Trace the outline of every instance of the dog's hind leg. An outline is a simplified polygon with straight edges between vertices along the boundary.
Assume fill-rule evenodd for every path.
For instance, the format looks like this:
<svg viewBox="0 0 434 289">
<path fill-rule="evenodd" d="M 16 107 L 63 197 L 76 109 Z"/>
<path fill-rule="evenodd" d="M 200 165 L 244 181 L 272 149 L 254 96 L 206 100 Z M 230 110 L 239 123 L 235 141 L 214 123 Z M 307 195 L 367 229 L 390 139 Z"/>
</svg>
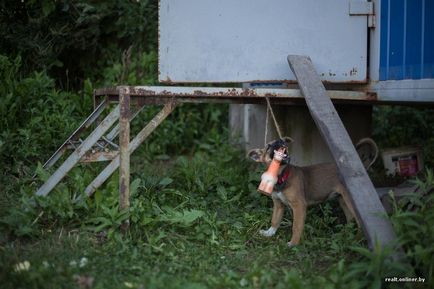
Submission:
<svg viewBox="0 0 434 289">
<path fill-rule="evenodd" d="M 347 220 L 347 222 L 351 222 L 354 218 L 355 219 L 358 226 L 360 227 L 360 224 L 358 219 L 357 218 L 353 207 L 349 196 L 349 193 L 343 188 L 341 192 L 339 192 L 340 194 L 339 201 L 340 205 L 343 210 Z"/>
<path fill-rule="evenodd" d="M 273 211 L 271 223 L 271 227 L 267 230 L 260 230 L 259 233 L 263 236 L 267 237 L 271 237 L 275 234 L 277 230 L 280 225 L 283 215 L 284 211 L 284 206 L 282 202 L 280 200 L 273 197 Z"/>
<path fill-rule="evenodd" d="M 354 216 L 350 210 L 347 206 L 342 196 L 339 196 L 338 200 L 341 207 L 345 215 L 347 223 L 351 222 L 355 217 Z"/>
</svg>

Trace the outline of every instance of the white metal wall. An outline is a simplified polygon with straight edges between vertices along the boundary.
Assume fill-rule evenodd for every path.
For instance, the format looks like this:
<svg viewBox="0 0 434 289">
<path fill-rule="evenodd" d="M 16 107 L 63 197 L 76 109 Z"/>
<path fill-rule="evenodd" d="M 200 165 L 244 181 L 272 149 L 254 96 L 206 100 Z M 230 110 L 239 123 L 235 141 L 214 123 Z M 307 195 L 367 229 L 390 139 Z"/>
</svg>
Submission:
<svg viewBox="0 0 434 289">
<path fill-rule="evenodd" d="M 159 15 L 160 34 L 159 45 L 159 80 L 163 82 L 242 82 L 295 80 L 286 61 L 287 54 L 298 54 L 310 56 L 323 80 L 333 82 L 362 82 L 366 80 L 367 53 L 367 16 L 349 16 L 349 0 L 330 0 L 326 1 L 310 0 L 185 0 L 181 1 L 161 0 Z"/>
</svg>

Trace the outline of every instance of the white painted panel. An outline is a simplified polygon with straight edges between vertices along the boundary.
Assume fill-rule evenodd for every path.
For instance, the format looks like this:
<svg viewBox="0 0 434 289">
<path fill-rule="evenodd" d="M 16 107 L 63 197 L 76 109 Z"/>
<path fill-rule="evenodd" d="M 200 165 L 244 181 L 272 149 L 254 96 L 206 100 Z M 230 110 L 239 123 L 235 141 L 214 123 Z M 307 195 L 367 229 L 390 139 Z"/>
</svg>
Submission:
<svg viewBox="0 0 434 289">
<path fill-rule="evenodd" d="M 362 82 L 366 80 L 367 46 L 367 16 L 349 16 L 349 0 L 160 0 L 159 79 L 163 82 L 242 82 L 295 80 L 294 76 L 290 70 L 286 59 L 288 54 L 298 54 L 310 56 L 322 79 L 331 82 Z"/>
</svg>

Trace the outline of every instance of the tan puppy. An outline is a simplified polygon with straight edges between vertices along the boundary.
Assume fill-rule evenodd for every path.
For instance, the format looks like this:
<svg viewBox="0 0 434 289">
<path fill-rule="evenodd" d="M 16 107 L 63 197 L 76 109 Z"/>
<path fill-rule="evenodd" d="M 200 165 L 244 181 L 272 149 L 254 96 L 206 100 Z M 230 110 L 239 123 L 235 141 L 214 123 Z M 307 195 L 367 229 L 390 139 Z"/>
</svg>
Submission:
<svg viewBox="0 0 434 289">
<path fill-rule="evenodd" d="M 289 247 L 299 244 L 304 228 L 307 206 L 323 202 L 332 197 L 337 195 L 339 198 L 339 203 L 343 210 L 347 220 L 350 221 L 355 218 L 354 210 L 350 200 L 348 191 L 339 179 L 336 165 L 333 163 L 324 163 L 308 166 L 301 167 L 282 163 L 279 169 L 279 181 L 274 188 L 271 196 L 274 204 L 271 223 L 271 227 L 267 230 L 260 230 L 260 234 L 266 237 L 270 237 L 275 234 L 281 222 L 283 216 L 285 205 L 289 206 L 292 210 L 293 214 L 292 235 L 291 239 L 288 243 Z M 260 162 L 269 165 L 271 161 L 270 151 L 275 141 L 268 143 L 265 149 L 254 149 L 248 152 L 248 156 L 256 162 Z M 366 159 L 364 162 L 367 169 L 374 161 L 378 154 L 378 149 L 372 139 L 363 139 L 358 143 L 356 147 L 366 147 L 367 144 L 372 147 L 372 158 L 366 165 Z M 292 138 L 286 137 L 282 139 L 288 143 L 292 142 Z"/>
</svg>

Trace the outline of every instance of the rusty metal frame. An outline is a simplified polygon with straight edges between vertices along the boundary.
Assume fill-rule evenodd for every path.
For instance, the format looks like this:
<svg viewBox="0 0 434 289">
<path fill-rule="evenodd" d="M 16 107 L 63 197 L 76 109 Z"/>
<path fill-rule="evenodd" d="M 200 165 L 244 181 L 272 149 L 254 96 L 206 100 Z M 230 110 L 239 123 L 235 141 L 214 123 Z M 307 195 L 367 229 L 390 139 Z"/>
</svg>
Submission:
<svg viewBox="0 0 434 289">
<path fill-rule="evenodd" d="M 205 87 L 183 86 L 130 86 L 131 101 L 140 105 L 151 104 L 164 104 L 174 96 L 179 103 L 223 103 L 246 104 L 265 104 L 265 97 L 269 98 L 272 104 L 285 104 L 294 105 L 305 104 L 305 100 L 296 83 L 282 83 L 282 88 L 245 88 L 223 87 Z M 327 95 L 329 96 L 333 103 L 346 104 L 373 105 L 408 105 L 415 106 L 420 105 L 434 107 L 434 102 L 432 97 L 424 101 L 419 98 L 399 98 L 395 99 L 390 97 L 390 93 L 396 91 L 400 87 L 384 87 L 380 83 L 374 84 L 345 84 L 323 83 L 326 88 Z M 94 95 L 94 103 L 99 103 L 106 99 L 110 102 L 118 102 L 120 86 L 116 87 L 104 88 L 95 90 Z M 426 93 L 433 87 L 431 83 L 420 82 L 420 90 Z M 391 92 L 384 92 L 389 88 Z"/>
<path fill-rule="evenodd" d="M 220 103 L 265 103 L 265 97 L 269 97 L 272 102 L 276 104 L 303 104 L 305 99 L 298 88 L 247 88 L 217 87 L 159 86 L 128 86 L 132 101 L 140 105 L 149 104 L 163 104 L 172 98 L 176 98 L 179 103 L 207 103 L 211 102 Z M 327 90 L 328 94 L 334 102 L 355 103 L 353 102 L 366 104 L 378 102 L 375 92 L 365 91 L 333 90 Z M 95 90 L 94 96 L 96 104 L 101 100 L 106 98 L 111 102 L 118 102 L 121 86 L 118 87 L 104 88 Z"/>
<path fill-rule="evenodd" d="M 129 199 L 130 195 L 130 154 L 128 149 L 130 140 L 130 96 L 129 87 L 123 87 L 120 89 L 119 98 L 120 113 L 119 122 L 119 158 L 120 162 L 119 171 L 119 207 L 120 211 L 129 209 L 130 203 Z M 123 231 L 129 227 L 129 220 L 126 220 L 122 225 Z"/>
<path fill-rule="evenodd" d="M 73 140 L 77 140 L 80 133 L 94 123 L 102 113 L 106 106 L 111 103 L 118 103 L 115 109 L 109 113 L 106 117 L 84 141 L 80 140 L 79 145 L 75 150 L 38 190 L 35 195 L 46 196 L 78 162 L 111 161 L 106 167 L 86 188 L 84 193 L 89 196 L 112 175 L 115 170 L 119 167 L 120 176 L 119 190 L 120 210 L 129 209 L 130 155 L 174 109 L 177 103 L 207 103 L 211 102 L 222 103 L 264 103 L 267 96 L 273 104 L 305 104 L 305 100 L 303 95 L 296 85 L 289 88 L 249 88 L 191 87 L 185 86 L 181 87 L 167 86 L 121 86 L 109 88 L 97 89 L 94 93 L 94 104 L 98 104 L 94 111 L 56 152 L 46 164 L 51 167 L 61 156 Z M 396 102 L 378 100 L 376 93 L 364 87 L 356 87 L 354 91 L 330 89 L 326 91 L 332 102 L 347 103 L 372 104 L 394 103 Z M 151 104 L 165 105 L 163 109 L 146 125 L 130 143 L 130 122 L 145 106 Z M 109 152 L 105 146 L 101 150 L 86 154 L 100 139 L 116 148 L 118 147 L 112 141 L 119 133 L 119 145 L 117 150 Z M 131 108 L 132 104 L 138 106 L 138 110 L 132 113 Z M 122 227 L 128 228 L 128 221 Z M 106 133 L 113 125 L 112 129 L 107 135 Z M 114 125 L 119 118 L 119 124 Z"/>
<path fill-rule="evenodd" d="M 284 89 L 271 89 L 261 88 L 253 89 L 206 87 L 140 86 L 117 86 L 119 87 L 99 89 L 94 91 L 94 104 L 99 104 L 94 111 L 58 150 L 47 163 L 50 167 L 62 156 L 71 140 L 76 140 L 80 133 L 96 121 L 109 103 L 120 103 L 98 126 L 85 140 L 80 142 L 77 148 L 37 191 L 35 195 L 47 195 L 78 162 L 112 161 L 86 189 L 85 193 L 90 196 L 119 166 L 120 170 L 120 210 L 129 208 L 129 185 L 130 173 L 129 169 L 130 155 L 137 147 L 171 112 L 175 107 L 173 99 L 179 102 L 205 103 L 209 102 L 228 103 L 262 103 L 267 96 L 273 103 L 292 104 L 303 103 L 304 99 L 299 89 L 294 88 Z M 139 134 L 130 145 L 130 122 L 141 110 L 146 104 L 165 104 L 164 108 Z M 375 94 L 357 91 L 346 91 L 332 90 L 328 93 L 333 100 L 350 102 L 369 101 L 375 101 Z M 105 142 L 110 143 L 119 134 L 119 150 L 113 151 L 98 151 L 86 154 L 100 139 L 104 140 L 104 135 L 111 126 L 119 119 L 119 124 L 114 126 L 106 136 Z M 140 107 L 131 117 L 131 107 L 133 103 Z"/>
</svg>

